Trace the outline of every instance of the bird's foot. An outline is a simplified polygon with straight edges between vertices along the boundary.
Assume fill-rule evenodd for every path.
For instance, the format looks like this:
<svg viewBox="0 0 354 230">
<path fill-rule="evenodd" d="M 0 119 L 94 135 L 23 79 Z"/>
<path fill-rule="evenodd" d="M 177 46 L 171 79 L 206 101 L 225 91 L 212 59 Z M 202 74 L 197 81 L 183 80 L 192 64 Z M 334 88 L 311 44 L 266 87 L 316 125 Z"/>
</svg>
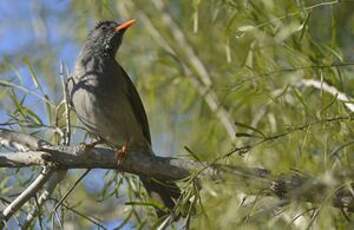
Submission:
<svg viewBox="0 0 354 230">
<path fill-rule="evenodd" d="M 88 144 L 84 143 L 80 143 L 80 148 L 82 148 L 84 153 L 87 153 L 91 151 L 96 145 L 103 143 L 103 141 L 104 140 L 100 139 L 98 140 L 97 140 L 93 142 Z"/>
<path fill-rule="evenodd" d="M 125 144 L 120 147 L 122 148 L 119 148 L 116 152 L 116 154 L 117 164 L 118 167 L 119 169 L 126 156 L 128 152 L 127 149 L 127 143 L 125 143 Z"/>
</svg>

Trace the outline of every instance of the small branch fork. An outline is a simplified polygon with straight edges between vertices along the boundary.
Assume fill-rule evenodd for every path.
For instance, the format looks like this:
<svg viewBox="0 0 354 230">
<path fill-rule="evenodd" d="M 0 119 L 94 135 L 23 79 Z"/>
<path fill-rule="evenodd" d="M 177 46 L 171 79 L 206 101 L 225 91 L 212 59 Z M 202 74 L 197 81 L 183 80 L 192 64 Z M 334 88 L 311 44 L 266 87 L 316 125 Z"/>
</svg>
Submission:
<svg viewBox="0 0 354 230">
<path fill-rule="evenodd" d="M 39 176 L 17 197 L 1 212 L 1 220 L 2 222 L 6 221 L 15 213 L 31 198 L 38 192 L 49 179 L 53 173 L 53 169 L 49 167 L 44 167 Z M 0 223 L 0 227 L 2 227 L 1 225 Z"/>
</svg>

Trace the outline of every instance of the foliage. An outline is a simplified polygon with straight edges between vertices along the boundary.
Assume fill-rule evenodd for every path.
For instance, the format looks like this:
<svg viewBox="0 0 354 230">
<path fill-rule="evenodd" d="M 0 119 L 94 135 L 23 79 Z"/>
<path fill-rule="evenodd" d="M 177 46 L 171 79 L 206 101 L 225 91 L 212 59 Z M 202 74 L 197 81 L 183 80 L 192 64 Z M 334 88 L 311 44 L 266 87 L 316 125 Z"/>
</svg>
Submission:
<svg viewBox="0 0 354 230">
<path fill-rule="evenodd" d="M 54 14 L 57 23 L 54 35 L 63 38 L 55 44 L 49 39 L 41 43 L 36 39 L 34 46 L 43 48 L 34 50 L 29 45 L 2 57 L 0 87 L 2 125 L 34 134 L 54 143 L 60 143 L 62 131 L 65 127 L 63 96 L 58 68 L 60 52 L 68 41 L 79 47 L 96 21 L 105 19 L 136 18 L 138 22 L 126 35 L 117 58 L 134 80 L 145 104 L 152 130 L 154 148 L 158 154 L 197 159 L 205 162 L 235 165 L 260 166 L 271 170 L 275 176 L 294 170 L 310 175 L 329 185 L 331 189 L 317 192 L 327 198 L 318 203 L 296 202 L 282 203 L 279 199 L 269 196 L 260 188 L 245 185 L 229 174 L 221 180 L 201 179 L 201 190 L 196 189 L 192 179 L 180 183 L 184 190 L 185 200 L 192 197 L 196 205 L 196 211 L 187 222 L 180 221 L 176 226 L 187 224 L 193 229 L 233 229 L 237 226 L 246 229 L 281 229 L 285 228 L 304 229 L 321 229 L 328 228 L 349 229 L 353 224 L 353 215 L 332 207 L 331 199 L 337 188 L 352 185 L 352 177 L 334 181 L 333 174 L 346 171 L 353 173 L 354 161 L 354 145 L 353 113 L 338 97 L 323 90 L 305 86 L 301 81 L 311 79 L 327 83 L 349 97 L 354 98 L 353 40 L 354 36 L 354 3 L 350 1 L 321 1 L 229 0 L 167 1 L 155 0 L 89 1 L 78 0 L 72 2 L 63 10 Z M 89 216 L 95 216 L 105 223 L 118 218 L 134 228 L 147 228 L 157 223 L 149 203 L 138 180 L 133 176 L 101 171 L 99 175 L 104 174 L 104 187 L 98 191 L 92 188 L 93 181 L 88 179 L 73 192 L 65 204 Z M 38 172 L 34 169 L 15 170 L 1 169 L 0 196 L 9 198 L 28 184 Z M 63 207 L 63 223 L 77 228 L 90 227 L 93 223 Z M 34 24 L 43 22 L 47 30 L 40 33 L 51 33 L 50 8 L 40 1 L 36 1 L 42 8 Z M 58 200 L 77 178 L 78 172 L 71 172 L 52 198 Z M 79 143 L 88 139 L 83 130 L 76 128 L 79 124 L 72 113 L 73 131 L 73 142 Z M 241 146 L 251 146 L 245 154 L 227 153 Z M 51 217 L 58 224 L 55 216 L 46 216 L 44 211 L 42 217 L 44 224 L 51 224 Z M 237 132 L 230 136 L 232 128 Z M 44 209 L 52 210 L 51 204 Z M 19 219 L 23 218 L 23 214 L 18 213 Z M 127 202 L 137 205 L 123 205 Z M 34 226 L 39 227 L 38 220 Z"/>
</svg>

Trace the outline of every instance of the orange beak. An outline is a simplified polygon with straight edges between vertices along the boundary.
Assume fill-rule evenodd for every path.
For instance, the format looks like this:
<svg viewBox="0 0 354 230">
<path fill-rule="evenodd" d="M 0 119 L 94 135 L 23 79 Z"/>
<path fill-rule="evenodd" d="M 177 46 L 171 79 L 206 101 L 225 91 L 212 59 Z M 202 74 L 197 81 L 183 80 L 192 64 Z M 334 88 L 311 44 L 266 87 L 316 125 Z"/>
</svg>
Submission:
<svg viewBox="0 0 354 230">
<path fill-rule="evenodd" d="M 129 20 L 123 23 L 116 27 L 114 31 L 117 32 L 128 28 L 134 24 L 136 20 L 134 19 L 130 19 L 132 20 Z"/>
</svg>

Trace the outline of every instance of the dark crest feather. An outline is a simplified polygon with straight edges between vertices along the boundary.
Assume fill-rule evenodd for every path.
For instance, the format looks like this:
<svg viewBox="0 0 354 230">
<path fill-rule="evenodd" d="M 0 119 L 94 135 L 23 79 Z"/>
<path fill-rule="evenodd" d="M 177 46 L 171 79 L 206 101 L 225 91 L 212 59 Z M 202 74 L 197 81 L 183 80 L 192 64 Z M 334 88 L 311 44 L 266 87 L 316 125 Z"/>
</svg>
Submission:
<svg viewBox="0 0 354 230">
<path fill-rule="evenodd" d="M 112 23 L 112 21 L 106 20 L 102 21 L 98 21 L 94 28 L 95 29 L 96 29 L 103 25 L 104 24 L 108 24 Z"/>
</svg>

